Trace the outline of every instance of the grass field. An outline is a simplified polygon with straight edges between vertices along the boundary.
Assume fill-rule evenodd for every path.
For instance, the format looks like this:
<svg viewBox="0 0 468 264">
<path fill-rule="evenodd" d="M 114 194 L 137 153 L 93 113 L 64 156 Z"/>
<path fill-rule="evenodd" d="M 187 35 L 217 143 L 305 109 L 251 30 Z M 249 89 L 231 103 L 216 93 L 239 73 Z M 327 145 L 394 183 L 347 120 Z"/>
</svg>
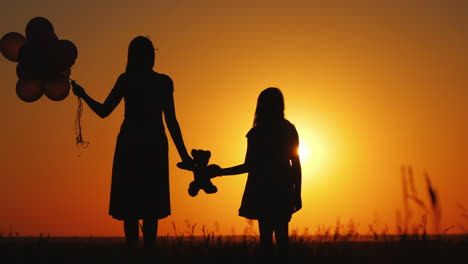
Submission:
<svg viewBox="0 0 468 264">
<path fill-rule="evenodd" d="M 266 259 L 261 258 L 257 251 L 258 238 L 254 236 L 226 237 L 222 236 L 190 237 L 158 237 L 158 245 L 153 249 L 147 252 L 141 246 L 134 251 L 129 251 L 125 246 L 123 238 L 68 237 L 64 238 L 44 237 L 9 237 L 0 239 L 0 263 L 250 263 L 269 262 L 282 263 L 286 262 L 277 257 Z M 428 238 L 407 238 L 403 240 L 398 237 L 387 237 L 383 239 L 376 240 L 372 237 L 365 237 L 352 239 L 315 237 L 295 236 L 291 237 L 290 253 L 287 262 L 290 263 L 461 263 L 465 263 L 468 259 L 468 235 L 451 236 L 447 236 Z"/>
<path fill-rule="evenodd" d="M 111 263 L 115 264 L 126 263 L 238 263 L 246 264 L 251 263 L 376 263 L 380 264 L 395 263 L 427 264 L 432 263 L 444 264 L 449 263 L 468 263 L 468 233 L 450 236 L 447 232 L 455 226 L 443 227 L 440 235 L 429 235 L 427 229 L 430 222 L 439 228 L 441 214 L 437 195 L 427 175 L 425 175 L 429 202 L 418 196 L 414 184 L 412 169 L 402 167 L 403 210 L 397 216 L 397 235 L 390 235 L 386 224 L 384 229 L 370 224 L 368 235 L 363 235 L 357 232 L 358 224 L 351 221 L 345 226 L 338 219 L 335 227 L 321 227 L 311 236 L 307 228 L 301 235 L 297 230 L 291 230 L 289 254 L 286 260 L 274 255 L 266 259 L 258 252 L 258 235 L 254 230 L 252 221 L 248 221 L 243 236 L 222 236 L 208 230 L 203 226 L 201 230 L 203 235 L 199 236 L 194 235 L 196 225 L 186 222 L 186 226 L 179 230 L 173 222 L 174 235 L 158 236 L 156 247 L 145 251 L 141 244 L 135 251 L 128 250 L 123 237 L 51 237 L 47 236 L 33 237 L 23 237 L 12 228 L 7 237 L 0 234 L 0 264 L 7 263 Z M 467 210 L 460 206 L 463 215 L 467 220 Z"/>
</svg>

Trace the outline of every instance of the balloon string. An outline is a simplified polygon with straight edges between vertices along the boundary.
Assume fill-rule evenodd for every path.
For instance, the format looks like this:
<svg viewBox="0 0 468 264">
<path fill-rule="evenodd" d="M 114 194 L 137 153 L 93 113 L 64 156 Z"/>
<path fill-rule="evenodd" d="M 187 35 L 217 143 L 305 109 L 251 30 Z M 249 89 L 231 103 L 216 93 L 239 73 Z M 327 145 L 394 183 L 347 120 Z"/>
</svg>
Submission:
<svg viewBox="0 0 468 264">
<path fill-rule="evenodd" d="M 80 148 L 86 148 L 89 144 L 89 142 L 83 140 L 81 122 L 81 118 L 83 110 L 82 101 L 83 100 L 79 97 L 77 97 L 78 99 L 78 107 L 76 115 L 75 124 L 75 134 L 77 135 L 76 138 L 76 144 L 79 150 Z"/>
</svg>

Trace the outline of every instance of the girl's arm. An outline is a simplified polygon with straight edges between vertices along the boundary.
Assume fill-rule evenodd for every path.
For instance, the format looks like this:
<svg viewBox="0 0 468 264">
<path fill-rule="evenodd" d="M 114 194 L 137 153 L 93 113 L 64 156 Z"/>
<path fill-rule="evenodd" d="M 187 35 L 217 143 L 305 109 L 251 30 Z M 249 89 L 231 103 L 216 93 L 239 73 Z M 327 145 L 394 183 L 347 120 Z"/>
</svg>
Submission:
<svg viewBox="0 0 468 264">
<path fill-rule="evenodd" d="M 295 156 L 291 159 L 293 174 L 293 181 L 295 193 L 296 196 L 300 196 L 301 194 L 302 176 L 302 172 L 300 160 L 299 156 Z"/>
<path fill-rule="evenodd" d="M 248 172 L 248 166 L 245 164 L 241 164 L 236 166 L 226 168 L 222 168 L 220 171 L 220 175 L 218 176 L 230 175 L 234 175 L 246 173 Z"/>
<path fill-rule="evenodd" d="M 301 189 L 302 187 L 302 171 L 299 153 L 298 151 L 299 145 L 299 138 L 297 133 L 298 132 L 294 130 L 294 147 L 291 159 L 292 173 L 292 179 L 294 188 L 293 192 L 294 212 L 299 211 L 302 207 Z"/>
<path fill-rule="evenodd" d="M 74 94 L 82 98 L 95 113 L 102 118 L 107 117 L 116 107 L 120 102 L 123 97 L 123 93 L 121 91 L 119 82 L 118 80 L 116 84 L 104 102 L 105 103 L 100 103 L 96 101 L 87 94 L 83 87 L 79 85 L 74 81 L 72 81 L 73 90 Z"/>
<path fill-rule="evenodd" d="M 294 212 L 295 212 L 299 211 L 302 207 L 301 189 L 302 187 L 302 176 L 301 165 L 300 160 L 298 155 L 296 156 L 295 156 L 291 159 L 292 167 L 294 189 L 293 192 L 293 203 L 294 209 L 293 207 Z"/>
</svg>

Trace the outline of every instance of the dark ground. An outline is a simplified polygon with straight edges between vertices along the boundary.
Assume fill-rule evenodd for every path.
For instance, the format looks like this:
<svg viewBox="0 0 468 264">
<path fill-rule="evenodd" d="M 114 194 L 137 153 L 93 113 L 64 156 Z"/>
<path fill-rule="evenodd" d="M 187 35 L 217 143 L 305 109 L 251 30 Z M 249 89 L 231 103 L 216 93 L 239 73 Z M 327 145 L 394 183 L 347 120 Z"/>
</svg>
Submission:
<svg viewBox="0 0 468 264">
<path fill-rule="evenodd" d="M 241 263 L 245 264 L 252 263 L 360 263 L 468 263 L 468 238 L 455 239 L 408 240 L 366 241 L 324 241 L 297 239 L 291 241 L 289 259 L 285 260 L 275 256 L 270 259 L 263 259 L 258 252 L 256 239 L 247 239 L 229 240 L 223 237 L 213 238 L 169 238 L 165 237 L 159 238 L 157 247 L 146 252 L 141 246 L 134 251 L 129 251 L 124 245 L 123 238 L 48 238 L 27 237 L 23 238 L 0 238 L 0 263 L 129 263 Z"/>
</svg>

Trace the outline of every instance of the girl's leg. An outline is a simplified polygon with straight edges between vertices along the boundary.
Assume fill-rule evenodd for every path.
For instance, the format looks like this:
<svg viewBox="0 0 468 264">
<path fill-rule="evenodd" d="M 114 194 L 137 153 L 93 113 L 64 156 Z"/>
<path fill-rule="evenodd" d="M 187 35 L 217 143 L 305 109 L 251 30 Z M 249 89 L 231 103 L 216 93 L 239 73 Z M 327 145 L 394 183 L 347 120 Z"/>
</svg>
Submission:
<svg viewBox="0 0 468 264">
<path fill-rule="evenodd" d="M 259 219 L 258 222 L 259 226 L 260 240 L 260 246 L 262 253 L 267 254 L 271 254 L 273 247 L 272 249 L 273 230 L 273 226 L 271 221 L 266 219 Z"/>
<path fill-rule="evenodd" d="M 138 219 L 125 219 L 124 222 L 124 231 L 127 245 L 130 247 L 134 247 L 138 244 L 139 234 L 139 223 Z"/>
<path fill-rule="evenodd" d="M 281 221 L 274 224 L 274 230 L 275 236 L 277 243 L 278 248 L 278 252 L 281 256 L 285 257 L 288 255 L 289 245 L 289 234 L 288 236 L 289 222 L 287 221 Z"/>
<path fill-rule="evenodd" d="M 147 218 L 143 220 L 143 235 L 145 248 L 150 248 L 154 246 L 156 239 L 157 232 L 158 226 L 158 220 L 154 218 Z"/>
</svg>

